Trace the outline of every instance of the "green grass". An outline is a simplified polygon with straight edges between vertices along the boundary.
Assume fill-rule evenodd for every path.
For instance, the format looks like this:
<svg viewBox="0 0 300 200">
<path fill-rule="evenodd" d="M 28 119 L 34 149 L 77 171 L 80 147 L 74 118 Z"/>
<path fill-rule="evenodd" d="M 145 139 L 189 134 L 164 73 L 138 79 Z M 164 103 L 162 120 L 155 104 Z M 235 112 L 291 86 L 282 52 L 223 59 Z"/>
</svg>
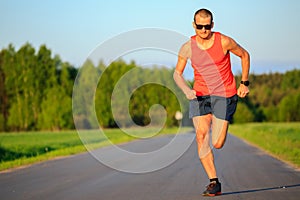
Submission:
<svg viewBox="0 0 300 200">
<path fill-rule="evenodd" d="M 67 156 L 87 151 L 86 148 L 93 149 L 113 144 L 118 144 L 127 142 L 141 138 L 147 138 L 151 136 L 156 136 L 164 134 L 174 134 L 178 132 L 178 128 L 165 128 L 161 130 L 159 134 L 156 135 L 152 134 L 158 131 L 154 128 L 145 128 L 141 129 L 129 129 L 127 130 L 131 135 L 125 133 L 119 129 L 104 129 L 105 135 L 99 134 L 99 131 L 80 131 L 80 137 L 76 130 L 72 131 L 48 132 L 28 132 L 6 133 L 0 133 L 0 171 L 47 160 L 63 156 Z M 187 131 L 192 130 L 191 128 L 185 128 L 181 131 Z M 86 146 L 83 143 L 81 139 L 85 141 Z"/>
<path fill-rule="evenodd" d="M 298 168 L 300 167 L 300 123 L 249 123 L 245 124 L 234 124 L 229 126 L 229 132 L 238 137 L 244 139 L 252 144 L 259 147 L 263 149 L 274 156 L 291 164 Z"/>
</svg>

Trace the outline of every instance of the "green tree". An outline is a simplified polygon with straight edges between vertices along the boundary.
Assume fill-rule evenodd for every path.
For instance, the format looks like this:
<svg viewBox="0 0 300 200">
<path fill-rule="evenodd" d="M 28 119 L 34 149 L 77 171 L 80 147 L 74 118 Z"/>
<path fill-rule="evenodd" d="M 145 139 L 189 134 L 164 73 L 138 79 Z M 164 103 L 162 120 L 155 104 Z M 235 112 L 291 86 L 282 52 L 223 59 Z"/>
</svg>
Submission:
<svg viewBox="0 0 300 200">
<path fill-rule="evenodd" d="M 280 121 L 279 116 L 279 110 L 278 106 L 270 105 L 272 106 L 264 107 L 262 109 L 265 116 L 265 121 L 277 122 Z"/>
<path fill-rule="evenodd" d="M 13 96 L 11 91 L 12 89 L 12 81 L 14 80 L 6 76 L 9 74 L 12 74 L 12 70 L 15 62 L 14 61 L 15 50 L 13 46 L 10 44 L 7 49 L 4 49 L 0 51 L 0 113 L 0 131 L 7 131 L 8 129 L 7 123 L 8 115 L 9 103 L 9 99 Z"/>
<path fill-rule="evenodd" d="M 281 121 L 291 122 L 292 121 L 300 121 L 300 91 L 299 91 L 296 93 L 290 94 L 283 98 L 279 105 L 279 116 Z"/>
<path fill-rule="evenodd" d="M 97 120 L 93 117 L 94 115 L 94 103 L 95 95 L 97 87 L 97 83 L 100 72 L 89 59 L 83 65 L 79 71 L 76 81 L 74 85 L 73 96 L 73 116 L 77 126 L 77 128 L 91 129 L 98 128 L 98 124 Z"/>
<path fill-rule="evenodd" d="M 8 125 L 18 130 L 27 130 L 31 129 L 34 125 L 35 121 L 34 116 L 34 111 L 33 107 L 34 101 L 33 97 L 36 91 L 33 83 L 35 79 L 34 74 L 32 68 L 36 68 L 35 55 L 35 50 L 31 45 L 27 43 L 19 49 L 15 56 L 14 62 L 15 60 L 14 66 L 10 69 L 11 73 L 8 73 L 12 76 L 10 78 L 13 84 L 12 83 L 13 94 L 13 98 L 10 105 L 8 121 Z M 8 76 L 6 74 L 6 79 Z"/>
<path fill-rule="evenodd" d="M 236 112 L 234 115 L 234 120 L 233 118 L 234 123 L 240 123 L 253 122 L 255 119 L 255 115 L 253 113 L 245 103 L 240 103 L 242 102 L 238 103 L 237 107 Z"/>
<path fill-rule="evenodd" d="M 71 97 L 66 94 L 64 88 L 61 86 L 57 87 L 54 87 L 49 89 L 41 104 L 42 109 L 41 116 L 39 122 L 39 129 L 48 130 L 55 130 L 68 129 L 73 128 L 71 120 L 72 118 L 72 112 L 71 104 L 72 106 L 72 101 Z"/>
<path fill-rule="evenodd" d="M 289 71 L 284 74 L 283 79 L 281 83 L 281 88 L 285 90 L 296 89 L 300 88 L 300 79 L 299 81 L 300 74 L 300 70 L 295 69 L 290 71 Z"/>
<path fill-rule="evenodd" d="M 73 72 L 73 68 L 70 64 L 66 63 L 62 63 L 57 55 L 54 60 L 56 64 L 56 73 L 53 74 L 55 79 L 50 83 L 48 88 L 45 88 L 44 96 L 42 100 L 41 107 L 41 112 L 38 125 L 39 129 L 55 130 L 68 129 L 74 128 L 72 116 L 72 98 L 71 100 L 73 80 L 71 78 L 73 75 L 69 72 Z"/>
<path fill-rule="evenodd" d="M 107 67 L 105 69 L 102 73 L 98 83 L 97 91 L 96 92 L 95 107 L 99 124 L 103 127 L 118 127 L 114 119 L 111 106 L 112 100 L 112 95 L 116 85 L 121 78 L 127 72 L 131 69 L 136 68 L 135 63 L 128 64 L 121 60 L 113 62 Z M 119 91 L 124 92 L 128 91 L 128 86 L 130 87 L 131 84 L 125 84 L 117 86 L 124 88 L 124 90 L 120 89 Z M 123 99 L 114 99 L 116 104 L 122 104 Z M 124 112 L 115 111 L 121 114 Z M 123 117 L 119 116 L 121 118 Z"/>
</svg>

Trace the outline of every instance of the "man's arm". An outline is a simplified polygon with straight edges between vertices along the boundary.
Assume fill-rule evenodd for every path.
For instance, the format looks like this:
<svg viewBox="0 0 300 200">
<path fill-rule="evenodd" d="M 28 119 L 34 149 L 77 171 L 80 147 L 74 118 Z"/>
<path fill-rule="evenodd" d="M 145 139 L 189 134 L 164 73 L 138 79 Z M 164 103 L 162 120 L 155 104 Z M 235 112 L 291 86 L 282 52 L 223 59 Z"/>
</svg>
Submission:
<svg viewBox="0 0 300 200">
<path fill-rule="evenodd" d="M 186 67 L 187 59 L 183 58 L 180 54 L 178 57 L 178 61 L 173 75 L 174 80 L 177 85 L 183 92 L 186 95 L 187 99 L 191 100 L 197 98 L 196 95 L 196 91 L 192 90 L 187 84 L 182 75 L 185 68 Z"/>
<path fill-rule="evenodd" d="M 226 36 L 222 35 L 222 44 L 223 48 L 225 51 L 229 51 L 241 58 L 242 74 L 242 81 L 248 81 L 249 76 L 250 64 L 250 56 L 248 52 L 236 42 L 231 38 Z M 238 96 L 242 97 L 242 98 L 246 96 L 249 92 L 249 91 L 248 87 L 241 83 L 237 91 Z"/>
</svg>

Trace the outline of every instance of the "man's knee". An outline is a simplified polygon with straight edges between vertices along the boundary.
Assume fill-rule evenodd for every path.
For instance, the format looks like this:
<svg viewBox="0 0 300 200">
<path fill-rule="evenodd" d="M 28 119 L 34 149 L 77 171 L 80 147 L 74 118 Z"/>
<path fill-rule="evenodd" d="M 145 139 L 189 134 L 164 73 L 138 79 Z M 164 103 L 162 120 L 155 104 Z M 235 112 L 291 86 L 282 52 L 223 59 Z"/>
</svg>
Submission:
<svg viewBox="0 0 300 200">
<path fill-rule="evenodd" d="M 214 143 L 213 142 L 213 146 L 217 149 L 221 149 L 224 145 L 224 141 L 220 142 L 218 141 Z"/>
<path fill-rule="evenodd" d="M 196 130 L 196 140 L 199 145 L 200 142 L 200 144 L 204 142 L 205 138 L 206 137 L 207 137 L 209 130 L 205 128 L 200 128 Z"/>
</svg>

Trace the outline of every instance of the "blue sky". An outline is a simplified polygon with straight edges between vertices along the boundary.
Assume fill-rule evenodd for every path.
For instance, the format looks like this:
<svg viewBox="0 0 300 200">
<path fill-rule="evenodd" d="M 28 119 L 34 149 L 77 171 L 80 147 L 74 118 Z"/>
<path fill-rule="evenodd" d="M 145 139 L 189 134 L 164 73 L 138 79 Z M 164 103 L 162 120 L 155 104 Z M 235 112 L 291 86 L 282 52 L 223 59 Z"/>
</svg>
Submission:
<svg viewBox="0 0 300 200">
<path fill-rule="evenodd" d="M 233 38 L 250 52 L 251 58 L 251 72 L 256 73 L 282 71 L 300 67 L 300 11 L 300 0 L 253 0 L 249 1 L 237 0 L 184 0 L 179 1 L 173 0 L 154 0 L 150 1 L 134 0 L 48 0 L 0 0 L 0 48 L 6 48 L 11 42 L 17 49 L 27 42 L 31 43 L 37 50 L 42 43 L 52 50 L 53 54 L 59 54 L 63 60 L 77 66 L 81 65 L 95 48 L 100 44 L 122 33 L 136 29 L 153 27 L 175 31 L 188 37 L 194 34 L 192 22 L 194 12 L 200 8 L 204 7 L 209 9 L 214 13 L 215 31 L 219 31 Z M 233 69 L 236 73 L 240 67 L 238 58 L 233 58 Z M 166 61 L 173 67 L 176 63 L 176 58 Z"/>
</svg>

